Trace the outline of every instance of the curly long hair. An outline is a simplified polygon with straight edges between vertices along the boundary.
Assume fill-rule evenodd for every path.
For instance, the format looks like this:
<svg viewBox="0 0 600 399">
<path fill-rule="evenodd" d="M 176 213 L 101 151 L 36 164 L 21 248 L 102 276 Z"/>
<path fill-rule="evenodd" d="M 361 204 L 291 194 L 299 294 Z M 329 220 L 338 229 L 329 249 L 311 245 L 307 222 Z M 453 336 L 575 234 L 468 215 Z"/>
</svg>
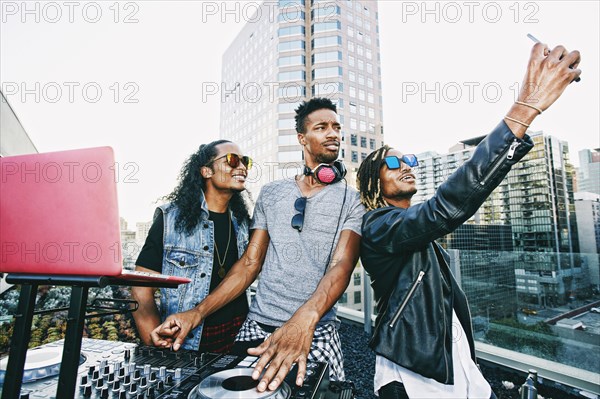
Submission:
<svg viewBox="0 0 600 399">
<path fill-rule="evenodd" d="M 199 149 L 187 159 L 182 168 L 179 175 L 177 187 L 168 195 L 164 197 L 165 200 L 170 201 L 178 207 L 179 212 L 176 219 L 176 230 L 190 234 L 200 222 L 201 210 L 199 199 L 201 192 L 204 192 L 206 185 L 205 181 L 200 172 L 202 166 L 210 166 L 217 154 L 217 146 L 224 143 L 231 143 L 231 141 L 225 140 L 217 140 L 210 143 L 200 145 Z M 249 222 L 250 218 L 249 207 L 250 198 L 248 192 L 234 192 L 228 206 L 237 220 Z"/>
<path fill-rule="evenodd" d="M 385 145 L 369 154 L 362 162 L 357 173 L 357 188 L 360 193 L 360 199 L 367 211 L 383 207 L 388 206 L 382 194 L 380 180 L 380 171 L 387 153 L 392 147 Z"/>
</svg>

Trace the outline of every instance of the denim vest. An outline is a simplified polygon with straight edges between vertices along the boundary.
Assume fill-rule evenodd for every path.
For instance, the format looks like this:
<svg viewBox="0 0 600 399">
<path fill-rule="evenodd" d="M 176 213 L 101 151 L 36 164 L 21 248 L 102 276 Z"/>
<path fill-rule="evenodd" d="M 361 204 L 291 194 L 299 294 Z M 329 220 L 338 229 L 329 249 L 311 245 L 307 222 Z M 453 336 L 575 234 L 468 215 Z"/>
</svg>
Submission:
<svg viewBox="0 0 600 399">
<path fill-rule="evenodd" d="M 167 315 L 186 311 L 193 308 L 209 294 L 211 278 L 213 270 L 214 246 L 214 228 L 213 221 L 209 220 L 208 208 L 203 194 L 200 196 L 202 210 L 199 223 L 191 234 L 179 232 L 175 229 L 175 222 L 179 209 L 171 203 L 160 206 L 155 213 L 155 218 L 159 216 L 162 210 L 164 222 L 162 273 L 175 276 L 187 277 L 192 281 L 187 284 L 182 284 L 177 288 L 161 288 L 161 318 L 163 322 Z M 248 222 L 239 223 L 237 219 L 231 214 L 237 242 L 238 257 L 241 257 L 245 250 L 249 239 Z M 203 323 L 192 331 L 194 338 L 188 338 L 184 341 L 183 348 L 191 350 L 197 350 L 199 346 L 203 327 Z"/>
</svg>

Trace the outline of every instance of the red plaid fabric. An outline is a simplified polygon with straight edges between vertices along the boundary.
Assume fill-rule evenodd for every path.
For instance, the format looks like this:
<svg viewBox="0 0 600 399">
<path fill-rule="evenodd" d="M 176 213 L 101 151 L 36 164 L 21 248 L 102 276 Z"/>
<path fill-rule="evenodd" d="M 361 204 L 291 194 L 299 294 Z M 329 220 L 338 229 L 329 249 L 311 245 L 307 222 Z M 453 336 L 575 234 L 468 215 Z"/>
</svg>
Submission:
<svg viewBox="0 0 600 399">
<path fill-rule="evenodd" d="M 224 353 L 230 352 L 234 342 L 234 340 L 242 325 L 245 320 L 245 316 L 237 316 L 230 321 L 222 324 L 211 326 L 204 326 L 200 343 L 199 350 L 201 352 Z"/>
</svg>

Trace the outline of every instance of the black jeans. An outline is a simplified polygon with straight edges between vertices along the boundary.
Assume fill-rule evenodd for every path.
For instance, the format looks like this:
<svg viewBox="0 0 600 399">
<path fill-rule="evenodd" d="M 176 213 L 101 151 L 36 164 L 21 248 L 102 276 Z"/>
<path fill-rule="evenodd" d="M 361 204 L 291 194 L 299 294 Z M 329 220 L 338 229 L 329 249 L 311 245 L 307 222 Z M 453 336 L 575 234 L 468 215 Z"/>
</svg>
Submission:
<svg viewBox="0 0 600 399">
<path fill-rule="evenodd" d="M 395 381 L 382 387 L 378 392 L 380 399 L 410 399 L 402 383 Z M 492 390 L 490 399 L 497 399 L 497 397 Z"/>
</svg>

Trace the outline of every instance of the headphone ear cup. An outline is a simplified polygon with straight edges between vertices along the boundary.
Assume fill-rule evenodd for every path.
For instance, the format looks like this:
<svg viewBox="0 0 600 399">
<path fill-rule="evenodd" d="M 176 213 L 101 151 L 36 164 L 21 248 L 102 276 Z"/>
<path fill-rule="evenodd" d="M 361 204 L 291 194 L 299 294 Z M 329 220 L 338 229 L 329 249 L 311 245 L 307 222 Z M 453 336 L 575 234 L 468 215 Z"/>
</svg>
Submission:
<svg viewBox="0 0 600 399">
<path fill-rule="evenodd" d="M 345 176 L 347 172 L 346 168 L 343 162 L 339 160 L 337 160 L 334 162 L 334 166 L 338 171 L 340 176 L 340 180 L 345 177 Z"/>
</svg>

